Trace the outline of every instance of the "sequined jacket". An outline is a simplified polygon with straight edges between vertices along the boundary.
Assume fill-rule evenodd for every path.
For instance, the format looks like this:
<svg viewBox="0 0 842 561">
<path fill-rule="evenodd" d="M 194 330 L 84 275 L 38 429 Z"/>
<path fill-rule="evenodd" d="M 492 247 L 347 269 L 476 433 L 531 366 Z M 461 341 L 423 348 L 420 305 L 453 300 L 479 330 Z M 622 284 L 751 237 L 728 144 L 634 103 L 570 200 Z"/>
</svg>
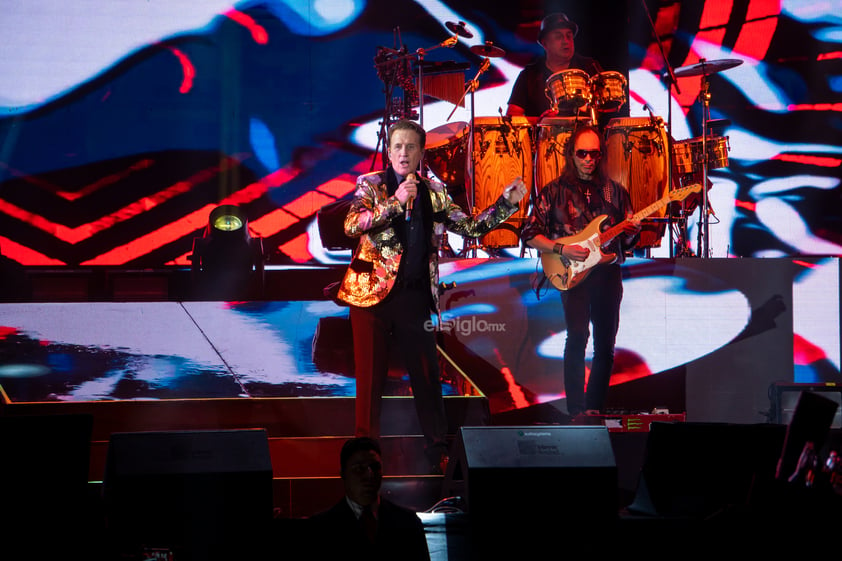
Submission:
<svg viewBox="0 0 842 561">
<path fill-rule="evenodd" d="M 337 296 L 348 304 L 361 307 L 369 307 L 382 301 L 389 293 L 395 284 L 404 249 L 392 221 L 404 219 L 404 210 L 396 196 L 388 194 L 387 179 L 388 170 L 363 175 L 358 178 L 355 197 L 344 223 L 344 229 L 347 236 L 360 239 Z M 432 227 L 430 232 L 429 279 L 434 306 L 437 311 L 439 296 L 438 249 L 445 229 L 466 237 L 481 237 L 510 217 L 518 209 L 518 205 L 510 203 L 502 195 L 495 203 L 475 217 L 466 214 L 451 198 L 441 183 L 424 179 L 432 205 Z"/>
</svg>

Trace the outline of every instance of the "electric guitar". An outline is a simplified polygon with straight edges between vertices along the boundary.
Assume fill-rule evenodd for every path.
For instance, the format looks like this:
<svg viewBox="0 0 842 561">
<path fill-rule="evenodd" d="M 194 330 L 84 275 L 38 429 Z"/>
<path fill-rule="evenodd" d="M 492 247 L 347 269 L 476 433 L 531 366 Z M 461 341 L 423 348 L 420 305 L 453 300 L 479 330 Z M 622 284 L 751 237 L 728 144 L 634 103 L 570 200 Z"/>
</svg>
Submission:
<svg viewBox="0 0 842 561">
<path fill-rule="evenodd" d="M 644 219 L 671 202 L 680 202 L 693 193 L 701 191 L 701 184 L 696 184 L 671 191 L 668 195 L 651 204 L 624 221 L 602 232 L 601 225 L 609 217 L 603 214 L 590 222 L 580 233 L 554 240 L 554 243 L 561 243 L 565 245 L 576 245 L 589 250 L 589 256 L 583 261 L 566 260 L 570 263 L 566 266 L 560 255 L 552 252 L 541 252 L 541 261 L 544 274 L 558 290 L 565 291 L 575 287 L 585 279 L 596 266 L 616 261 L 615 253 L 604 253 L 602 248 L 621 233 L 625 224 Z"/>
</svg>

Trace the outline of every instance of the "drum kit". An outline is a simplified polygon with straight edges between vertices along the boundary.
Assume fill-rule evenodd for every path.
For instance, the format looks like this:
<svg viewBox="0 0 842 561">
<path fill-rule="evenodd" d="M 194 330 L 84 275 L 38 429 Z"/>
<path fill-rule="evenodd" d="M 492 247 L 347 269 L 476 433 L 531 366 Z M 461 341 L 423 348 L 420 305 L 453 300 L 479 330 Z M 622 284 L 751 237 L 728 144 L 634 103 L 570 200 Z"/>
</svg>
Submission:
<svg viewBox="0 0 842 561">
<path fill-rule="evenodd" d="M 513 216 L 479 241 L 466 240 L 461 255 L 465 256 L 479 248 L 496 255 L 502 249 L 521 246 L 519 234 L 528 215 L 530 200 L 546 185 L 561 175 L 565 165 L 564 150 L 567 142 L 577 128 L 600 123 L 600 118 L 621 110 L 628 100 L 628 84 L 624 75 L 614 71 L 601 72 L 590 76 L 582 70 L 572 69 L 555 72 L 546 81 L 545 93 L 554 111 L 540 118 L 513 116 L 474 116 L 473 98 L 479 76 L 489 68 L 489 58 L 505 56 L 505 51 L 489 42 L 470 47 L 470 52 L 484 58 L 476 77 L 465 85 L 458 106 L 471 94 L 471 121 L 448 122 L 428 131 L 422 173 L 433 176 L 448 186 L 450 193 L 465 193 L 463 207 L 469 212 L 481 210 L 494 203 L 508 183 L 520 175 L 529 190 Z M 708 76 L 743 63 L 732 59 L 709 61 L 702 59 L 700 63 L 675 69 L 675 78 L 701 76 L 703 80 L 701 99 L 704 105 L 702 136 L 674 142 L 661 117 L 655 116 L 647 103 L 648 117 L 614 117 L 601 127 L 605 145 L 604 164 L 607 175 L 629 191 L 633 209 L 637 212 L 664 197 L 673 189 L 696 183 L 709 186 L 707 171 L 728 166 L 729 138 L 715 133 L 716 122 L 709 120 Z M 686 221 L 700 202 L 689 199 L 681 203 L 672 203 L 645 221 L 638 248 L 646 249 L 659 247 L 668 223 L 678 222 L 678 237 L 686 237 Z M 446 22 L 447 28 L 457 36 L 472 37 L 462 23 Z M 701 209 L 708 209 L 707 188 L 702 188 Z M 422 65 L 419 61 L 418 88 L 423 92 Z M 704 236 L 707 240 L 707 212 L 702 212 Z M 684 239 L 679 239 L 679 246 L 688 247 Z M 572 112 L 574 117 L 555 116 Z"/>
</svg>

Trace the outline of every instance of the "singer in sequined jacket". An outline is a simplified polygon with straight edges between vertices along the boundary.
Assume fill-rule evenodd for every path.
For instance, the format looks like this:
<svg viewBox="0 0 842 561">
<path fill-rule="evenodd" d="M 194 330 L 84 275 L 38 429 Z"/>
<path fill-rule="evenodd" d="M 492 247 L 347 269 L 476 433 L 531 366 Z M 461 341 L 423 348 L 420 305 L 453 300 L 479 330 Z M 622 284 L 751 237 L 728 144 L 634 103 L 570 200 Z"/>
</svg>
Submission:
<svg viewBox="0 0 842 561">
<path fill-rule="evenodd" d="M 443 474 L 449 459 L 446 436 L 447 428 L 434 330 L 429 323 L 431 311 L 438 311 L 438 247 L 446 228 L 467 237 L 481 237 L 512 215 L 528 191 L 520 177 L 506 187 L 498 200 L 475 218 L 468 215 L 449 197 L 443 185 L 417 177 L 423 159 L 426 131 L 412 120 L 399 120 L 388 128 L 387 142 L 390 165 L 385 171 L 359 176 L 354 199 L 344 222 L 345 235 L 360 239 L 338 293 L 338 298 L 349 304 L 354 350 L 356 436 L 380 437 L 382 394 L 393 354 L 399 353 L 409 378 L 420 426 L 425 438 L 425 454 L 430 462 L 431 473 Z"/>
<path fill-rule="evenodd" d="M 338 294 L 340 299 L 354 306 L 368 307 L 380 302 L 388 295 L 394 284 L 400 265 L 403 249 L 400 239 L 393 225 L 394 220 L 403 220 L 404 210 L 398 200 L 388 192 L 387 175 L 390 170 L 366 174 L 359 177 L 354 201 L 344 223 L 345 233 L 352 238 L 360 237 L 360 242 L 345 276 Z M 476 238 L 483 236 L 510 217 L 519 207 L 502 196 L 491 206 L 474 218 L 465 213 L 450 197 L 442 183 L 421 179 L 427 187 L 432 208 L 432 224 L 425 224 L 430 240 L 429 270 L 430 288 L 435 310 L 438 310 L 439 291 L 438 252 L 440 241 L 446 229 L 466 237 Z"/>
</svg>

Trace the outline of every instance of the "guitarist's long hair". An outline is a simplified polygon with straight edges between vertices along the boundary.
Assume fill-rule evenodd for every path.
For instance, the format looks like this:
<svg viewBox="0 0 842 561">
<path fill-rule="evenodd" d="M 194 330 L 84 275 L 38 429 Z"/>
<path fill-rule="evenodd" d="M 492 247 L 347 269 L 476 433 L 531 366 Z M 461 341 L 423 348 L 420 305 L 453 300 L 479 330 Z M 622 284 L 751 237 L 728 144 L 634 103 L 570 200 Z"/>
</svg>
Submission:
<svg viewBox="0 0 842 561">
<path fill-rule="evenodd" d="M 599 140 L 599 145 L 601 156 L 595 170 L 594 182 L 598 185 L 604 185 L 607 179 L 604 166 L 605 152 L 605 148 L 603 138 L 599 131 L 596 127 L 588 125 L 576 129 L 572 135 L 568 139 L 564 149 L 565 167 L 561 175 L 561 180 L 567 183 L 576 183 L 580 181 L 575 163 L 575 145 L 578 138 L 587 132 L 591 132 L 595 134 Z"/>
</svg>

